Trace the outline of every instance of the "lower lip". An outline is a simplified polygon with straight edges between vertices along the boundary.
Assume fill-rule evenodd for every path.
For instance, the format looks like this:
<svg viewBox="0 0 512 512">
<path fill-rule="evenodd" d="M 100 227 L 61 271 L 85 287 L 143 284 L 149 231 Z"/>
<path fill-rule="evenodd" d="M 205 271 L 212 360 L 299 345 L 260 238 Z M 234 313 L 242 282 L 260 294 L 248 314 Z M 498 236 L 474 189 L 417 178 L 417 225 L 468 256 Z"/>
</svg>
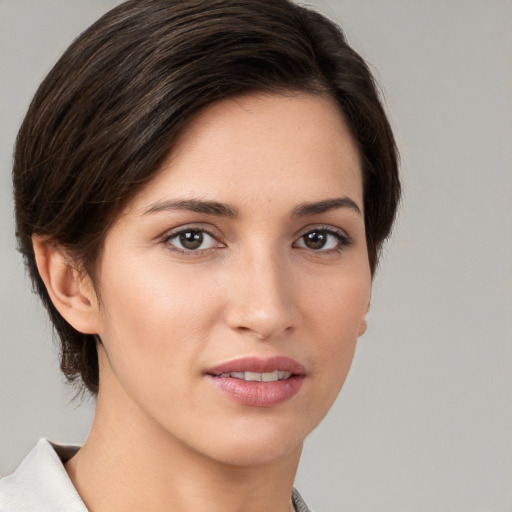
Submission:
<svg viewBox="0 0 512 512">
<path fill-rule="evenodd" d="M 257 407 L 270 407 L 278 405 L 290 399 L 298 393 L 304 380 L 304 376 L 294 376 L 279 381 L 267 382 L 244 381 L 246 380 L 227 377 L 217 377 L 209 374 L 208 378 L 220 391 L 236 402 L 242 405 Z"/>
</svg>

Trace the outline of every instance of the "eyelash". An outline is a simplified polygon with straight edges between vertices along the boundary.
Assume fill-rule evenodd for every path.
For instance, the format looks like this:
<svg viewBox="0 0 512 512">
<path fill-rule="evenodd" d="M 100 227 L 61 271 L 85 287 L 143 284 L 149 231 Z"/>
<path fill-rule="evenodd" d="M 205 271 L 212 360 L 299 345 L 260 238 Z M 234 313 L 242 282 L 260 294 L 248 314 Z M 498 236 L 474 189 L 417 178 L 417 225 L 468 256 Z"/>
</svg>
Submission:
<svg viewBox="0 0 512 512">
<path fill-rule="evenodd" d="M 200 256 L 216 248 L 222 248 L 226 246 L 218 241 L 219 235 L 213 233 L 209 230 L 201 226 L 187 226 L 185 227 L 181 227 L 165 234 L 162 241 L 170 250 L 191 256 Z M 205 234 L 212 238 L 216 247 L 209 247 L 205 249 L 189 249 L 177 247 L 170 242 L 187 233 L 199 233 L 203 235 Z"/>
<path fill-rule="evenodd" d="M 323 226 L 318 226 L 308 227 L 306 231 L 301 235 L 293 245 L 296 246 L 296 244 L 309 234 L 315 233 L 319 234 L 323 234 L 334 237 L 337 241 L 336 246 L 330 249 L 323 249 L 316 250 L 305 247 L 298 247 L 316 254 L 335 254 L 339 253 L 352 244 L 352 240 L 350 238 L 343 230 L 330 226 Z"/>
<path fill-rule="evenodd" d="M 170 250 L 191 256 L 200 256 L 215 249 L 225 248 L 225 245 L 219 241 L 219 235 L 213 233 L 209 230 L 201 226 L 184 226 L 165 234 L 162 239 L 162 243 L 171 249 Z M 335 228 L 331 226 L 312 226 L 302 233 L 293 244 L 293 247 L 312 252 L 314 254 L 335 254 L 339 253 L 352 244 L 352 241 L 346 233 L 340 229 Z M 189 249 L 177 247 L 170 241 L 188 233 L 205 234 L 212 238 L 214 242 L 213 246 L 202 249 Z M 299 241 L 303 240 L 309 234 L 315 233 L 334 237 L 337 242 L 335 247 L 328 249 L 312 249 L 305 246 L 298 246 Z"/>
</svg>

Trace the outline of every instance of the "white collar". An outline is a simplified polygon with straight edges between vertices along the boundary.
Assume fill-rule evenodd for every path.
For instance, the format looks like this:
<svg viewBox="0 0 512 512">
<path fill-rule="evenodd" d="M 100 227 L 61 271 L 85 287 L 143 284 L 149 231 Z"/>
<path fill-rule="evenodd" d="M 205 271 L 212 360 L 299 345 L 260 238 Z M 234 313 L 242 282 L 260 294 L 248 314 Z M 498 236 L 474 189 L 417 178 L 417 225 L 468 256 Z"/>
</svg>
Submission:
<svg viewBox="0 0 512 512">
<path fill-rule="evenodd" d="M 13 474 L 0 480 L 0 511 L 5 512 L 87 512 L 85 505 L 73 485 L 64 467 L 63 462 L 69 459 L 79 448 L 75 446 L 66 446 L 54 444 L 43 438 L 37 444 L 22 462 Z"/>
</svg>

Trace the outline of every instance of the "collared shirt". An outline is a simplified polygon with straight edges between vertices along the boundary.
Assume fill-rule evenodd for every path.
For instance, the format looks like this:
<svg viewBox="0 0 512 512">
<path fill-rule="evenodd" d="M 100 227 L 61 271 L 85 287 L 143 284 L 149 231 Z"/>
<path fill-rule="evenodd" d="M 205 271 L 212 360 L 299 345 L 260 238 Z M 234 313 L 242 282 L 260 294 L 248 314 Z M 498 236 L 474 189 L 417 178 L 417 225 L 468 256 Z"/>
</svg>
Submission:
<svg viewBox="0 0 512 512">
<path fill-rule="evenodd" d="M 67 446 L 51 443 L 46 439 L 41 439 L 20 465 L 14 473 L 0 480 L 0 512 L 88 512 L 86 507 L 72 483 L 64 467 L 64 463 L 76 453 L 79 447 L 75 446 Z M 292 500 L 297 512 L 311 512 L 299 494 L 294 488 Z"/>
</svg>

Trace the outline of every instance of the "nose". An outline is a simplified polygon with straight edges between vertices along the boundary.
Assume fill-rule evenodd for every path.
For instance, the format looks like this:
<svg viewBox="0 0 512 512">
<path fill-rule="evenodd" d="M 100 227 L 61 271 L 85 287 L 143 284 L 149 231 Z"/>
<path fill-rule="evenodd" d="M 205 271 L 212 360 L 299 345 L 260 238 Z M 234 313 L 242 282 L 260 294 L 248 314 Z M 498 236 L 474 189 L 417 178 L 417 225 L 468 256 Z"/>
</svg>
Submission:
<svg viewBox="0 0 512 512">
<path fill-rule="evenodd" d="M 275 253 L 261 251 L 257 254 L 243 256 L 233 269 L 228 292 L 228 301 L 226 315 L 226 320 L 230 328 L 242 334 L 251 335 L 260 340 L 274 341 L 292 333 L 296 329 L 299 317 L 299 312 L 297 306 L 297 295 L 290 265 Z"/>
</svg>

